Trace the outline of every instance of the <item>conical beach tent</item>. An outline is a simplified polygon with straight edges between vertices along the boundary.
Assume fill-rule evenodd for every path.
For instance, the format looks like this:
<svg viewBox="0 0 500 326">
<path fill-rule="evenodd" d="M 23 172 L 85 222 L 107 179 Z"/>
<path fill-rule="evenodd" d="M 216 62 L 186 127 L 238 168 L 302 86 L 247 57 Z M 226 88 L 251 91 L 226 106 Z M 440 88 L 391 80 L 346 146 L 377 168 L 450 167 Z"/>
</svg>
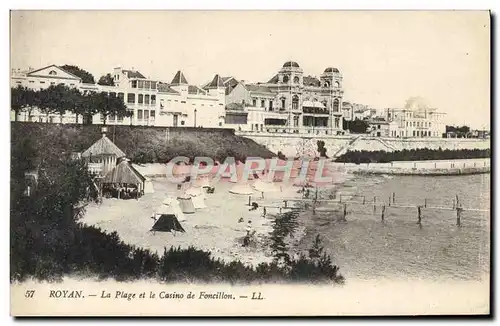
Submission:
<svg viewBox="0 0 500 326">
<path fill-rule="evenodd" d="M 162 214 L 157 220 L 153 226 L 151 230 L 151 231 L 166 232 L 170 232 L 174 231 L 181 232 L 185 232 L 185 231 L 180 223 L 174 214 Z"/>
<path fill-rule="evenodd" d="M 192 187 L 188 189 L 184 193 L 186 197 L 191 197 L 191 200 L 195 209 L 199 209 L 206 208 L 205 199 L 206 198 L 202 188 L 196 187 Z"/>
<path fill-rule="evenodd" d="M 175 215 L 178 219 L 180 221 L 184 221 L 186 220 L 184 215 L 181 209 L 178 201 L 174 198 L 170 197 L 166 197 L 162 203 L 157 209 L 155 213 L 157 217 L 163 214 L 171 214 Z"/>
<path fill-rule="evenodd" d="M 256 181 L 253 186 L 256 191 L 265 193 L 272 192 L 279 192 L 282 190 L 281 189 L 276 183 L 272 182 L 266 182 L 259 179 L 259 180 Z"/>
<path fill-rule="evenodd" d="M 195 213 L 195 209 L 191 196 L 187 195 L 182 195 L 177 198 L 181 211 L 185 214 L 190 214 Z"/>
<path fill-rule="evenodd" d="M 151 179 L 147 178 L 146 177 L 144 184 L 144 193 L 146 194 L 150 194 L 155 192 L 154 189 L 153 184 Z"/>
<path fill-rule="evenodd" d="M 230 193 L 244 195 L 251 195 L 254 193 L 254 189 L 247 183 L 236 183 L 229 191 Z"/>
</svg>

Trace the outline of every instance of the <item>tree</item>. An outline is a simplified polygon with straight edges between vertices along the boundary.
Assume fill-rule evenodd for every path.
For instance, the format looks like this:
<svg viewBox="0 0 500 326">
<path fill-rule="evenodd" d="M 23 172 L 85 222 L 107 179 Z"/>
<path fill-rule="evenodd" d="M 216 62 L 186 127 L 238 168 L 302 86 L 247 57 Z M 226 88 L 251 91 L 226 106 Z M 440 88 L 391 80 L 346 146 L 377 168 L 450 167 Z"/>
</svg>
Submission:
<svg viewBox="0 0 500 326">
<path fill-rule="evenodd" d="M 93 84 L 95 84 L 95 80 L 93 75 L 87 71 L 80 68 L 80 67 L 72 65 L 64 65 L 60 67 L 60 68 L 80 78 L 81 78 L 82 83 Z"/>
<path fill-rule="evenodd" d="M 111 115 L 115 115 L 118 117 L 126 117 L 131 116 L 131 112 L 127 110 L 127 108 L 122 98 L 117 97 L 114 93 L 109 94 L 105 92 L 95 93 L 92 97 L 98 113 L 102 115 L 104 119 L 104 125 L 106 125 L 107 117 Z"/>
<path fill-rule="evenodd" d="M 353 133 L 366 133 L 367 130 L 369 126 L 368 122 L 363 120 L 355 119 L 357 120 L 349 121 L 345 121 L 344 119 L 344 129 L 346 129 Z"/>
<path fill-rule="evenodd" d="M 101 76 L 98 82 L 99 85 L 108 86 L 115 86 L 113 78 L 109 72 L 108 74 Z"/>
<path fill-rule="evenodd" d="M 11 88 L 11 108 L 15 113 L 15 121 L 18 121 L 18 116 L 24 109 L 32 107 L 35 103 L 34 99 L 35 91 L 19 85 L 15 88 Z"/>
</svg>

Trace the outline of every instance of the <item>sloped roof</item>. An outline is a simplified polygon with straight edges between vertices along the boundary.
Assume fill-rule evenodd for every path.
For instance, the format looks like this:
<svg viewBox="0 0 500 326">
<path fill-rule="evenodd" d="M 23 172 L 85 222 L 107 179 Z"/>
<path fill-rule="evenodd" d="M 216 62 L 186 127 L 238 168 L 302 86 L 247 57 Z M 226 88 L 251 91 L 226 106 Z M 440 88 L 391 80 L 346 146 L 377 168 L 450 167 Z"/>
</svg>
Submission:
<svg viewBox="0 0 500 326">
<path fill-rule="evenodd" d="M 127 160 L 121 162 L 111 171 L 103 178 L 103 183 L 121 183 L 136 184 L 145 182 L 145 177 L 140 174 Z"/>
<path fill-rule="evenodd" d="M 103 135 L 103 137 L 98 140 L 85 151 L 82 153 L 82 157 L 98 156 L 103 155 L 114 155 L 119 158 L 127 156 L 123 151 L 116 146 L 110 139 Z"/>
<path fill-rule="evenodd" d="M 180 93 L 170 87 L 170 85 L 166 83 L 159 82 L 157 86 L 158 92 L 165 93 L 175 94 L 179 94 Z"/>
<path fill-rule="evenodd" d="M 311 76 L 304 76 L 303 78 L 303 82 L 304 86 L 314 86 L 318 87 L 321 86 L 321 83 L 319 79 L 315 77 Z"/>
<path fill-rule="evenodd" d="M 60 67 L 56 65 L 53 64 L 42 68 L 40 68 L 32 71 L 28 71 L 25 73 L 29 76 L 30 75 L 36 75 L 36 73 L 44 70 L 50 68 L 56 68 L 62 71 L 72 77 L 76 79 L 77 79 L 81 80 L 81 78 L 75 75 Z"/>
<path fill-rule="evenodd" d="M 273 92 L 267 87 L 261 85 L 251 84 L 245 84 L 244 86 L 247 90 L 251 92 L 261 93 L 265 93 L 276 94 Z"/>
<path fill-rule="evenodd" d="M 274 75 L 268 82 L 269 83 L 274 84 L 278 83 L 279 79 L 278 74 Z"/>
<path fill-rule="evenodd" d="M 205 95 L 206 93 L 206 91 L 197 86 L 193 85 L 188 85 L 188 94 L 193 94 L 193 95 L 197 94 L 201 94 Z"/>
<path fill-rule="evenodd" d="M 175 85 L 188 84 L 187 80 L 182 72 L 179 70 L 174 77 L 171 82 L 171 85 Z"/>
<path fill-rule="evenodd" d="M 127 76 L 129 78 L 134 78 L 145 79 L 147 78 L 138 71 L 128 70 L 123 70 L 123 71 Z"/>
<path fill-rule="evenodd" d="M 216 74 L 210 83 L 205 86 L 204 88 L 208 89 L 209 88 L 214 88 L 225 87 L 225 86 L 222 79 L 221 78 L 218 74 Z"/>
</svg>

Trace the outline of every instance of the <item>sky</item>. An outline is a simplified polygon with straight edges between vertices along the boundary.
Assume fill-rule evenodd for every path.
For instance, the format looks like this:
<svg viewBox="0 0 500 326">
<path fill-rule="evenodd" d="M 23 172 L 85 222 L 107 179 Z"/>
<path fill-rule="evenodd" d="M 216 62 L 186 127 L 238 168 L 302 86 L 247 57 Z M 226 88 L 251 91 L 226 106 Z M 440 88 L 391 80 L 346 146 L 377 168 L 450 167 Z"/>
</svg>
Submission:
<svg viewBox="0 0 500 326">
<path fill-rule="evenodd" d="M 419 95 L 430 105 L 446 113 L 445 120 L 447 124 L 468 125 L 474 128 L 490 128 L 490 24 L 489 13 L 485 11 L 222 11 L 11 11 L 11 67 L 25 69 L 29 67 L 39 68 L 52 64 L 60 65 L 69 64 L 77 65 L 93 74 L 96 79 L 118 67 L 138 70 L 147 77 L 169 82 L 178 70 L 182 70 L 191 84 L 202 84 L 211 80 L 216 73 L 251 82 L 267 82 L 288 59 L 298 62 L 306 75 L 319 76 L 328 67 L 337 67 L 344 77 L 344 100 L 368 105 L 378 109 L 404 107 L 406 99 Z"/>
</svg>

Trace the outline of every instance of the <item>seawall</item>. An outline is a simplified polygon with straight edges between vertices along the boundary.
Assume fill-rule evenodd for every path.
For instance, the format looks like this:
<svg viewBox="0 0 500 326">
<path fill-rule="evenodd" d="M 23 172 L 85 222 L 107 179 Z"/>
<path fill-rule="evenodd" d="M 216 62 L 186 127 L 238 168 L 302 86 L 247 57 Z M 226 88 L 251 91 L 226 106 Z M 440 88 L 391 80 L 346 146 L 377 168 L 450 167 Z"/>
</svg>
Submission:
<svg viewBox="0 0 500 326">
<path fill-rule="evenodd" d="M 486 173 L 490 173 L 491 169 L 491 160 L 488 158 L 484 159 L 443 160 L 423 161 L 397 161 L 389 163 L 364 163 L 360 164 L 350 163 L 338 163 L 332 162 L 331 165 L 333 169 L 359 174 L 380 174 L 403 175 L 462 175 Z"/>
<path fill-rule="evenodd" d="M 288 157 L 293 157 L 307 155 L 315 156 L 317 153 L 317 141 L 321 140 L 325 142 L 328 157 L 336 157 L 341 155 L 348 151 L 362 150 L 371 151 L 385 151 L 389 152 L 406 149 L 419 149 L 421 148 L 450 150 L 471 149 L 486 149 L 490 148 L 490 139 L 454 138 L 394 138 L 372 137 L 364 135 L 349 135 L 341 136 L 313 135 L 281 134 L 261 132 L 238 132 L 235 134 L 251 139 L 264 146 L 274 153 L 281 152 Z"/>
</svg>

